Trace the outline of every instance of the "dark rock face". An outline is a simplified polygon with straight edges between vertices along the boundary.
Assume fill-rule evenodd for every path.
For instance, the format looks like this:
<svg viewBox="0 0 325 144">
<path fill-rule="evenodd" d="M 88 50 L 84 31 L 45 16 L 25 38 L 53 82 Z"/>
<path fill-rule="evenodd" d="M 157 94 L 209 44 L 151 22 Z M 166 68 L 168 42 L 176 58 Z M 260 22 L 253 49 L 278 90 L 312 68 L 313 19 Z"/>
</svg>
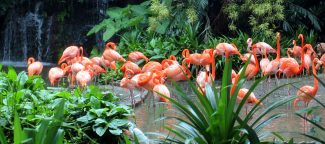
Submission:
<svg viewBox="0 0 325 144">
<path fill-rule="evenodd" d="M 43 1 L 39 0 L 27 0 L 22 2 L 18 2 L 11 6 L 0 18 L 0 61 L 26 61 L 28 57 L 34 56 L 38 60 L 52 62 L 56 62 L 64 48 L 71 45 L 83 46 L 85 49 L 85 55 L 89 56 L 91 50 L 94 46 L 101 49 L 105 46 L 101 34 L 86 36 L 87 32 L 95 25 L 105 18 L 105 14 L 108 7 L 119 6 L 125 6 L 129 3 L 138 3 L 142 2 L 138 0 L 128 1 L 104 0 L 81 0 L 77 1 L 59 0 L 47 0 Z"/>
</svg>

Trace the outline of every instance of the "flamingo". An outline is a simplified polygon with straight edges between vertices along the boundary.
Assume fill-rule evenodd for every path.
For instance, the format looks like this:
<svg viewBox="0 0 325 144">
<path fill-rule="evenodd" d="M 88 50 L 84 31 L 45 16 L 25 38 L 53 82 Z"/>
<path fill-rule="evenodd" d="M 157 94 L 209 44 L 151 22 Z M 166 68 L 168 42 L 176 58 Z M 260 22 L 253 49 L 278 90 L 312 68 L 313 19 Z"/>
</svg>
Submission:
<svg viewBox="0 0 325 144">
<path fill-rule="evenodd" d="M 190 64 L 206 66 L 206 68 L 209 67 L 210 63 L 212 66 L 212 77 L 214 80 L 215 76 L 215 68 L 214 52 L 213 50 L 208 50 L 204 52 L 201 54 L 198 53 L 190 54 L 188 49 L 184 49 L 182 52 L 183 57 L 186 57 L 183 60 L 182 64 L 187 63 L 189 67 Z M 207 69 L 208 71 L 210 70 L 208 69 Z"/>
<path fill-rule="evenodd" d="M 204 71 L 200 71 L 196 79 L 196 81 L 199 87 L 198 86 L 198 90 L 203 94 L 205 93 L 205 88 L 206 84 L 210 84 L 211 86 L 212 82 L 212 81 L 210 77 L 209 76 L 208 72 Z"/>
<path fill-rule="evenodd" d="M 164 102 L 168 102 L 169 100 L 159 95 L 161 94 L 165 96 L 170 98 L 171 94 L 170 96 L 170 92 L 166 85 L 162 84 L 158 84 L 156 85 L 155 85 L 153 89 L 154 93 L 155 98 L 156 97 L 159 97 L 159 101 Z"/>
<path fill-rule="evenodd" d="M 185 65 L 179 65 L 177 61 L 177 63 L 174 63 L 174 61 L 167 59 L 169 60 L 164 60 L 162 63 L 163 66 L 168 66 L 162 70 L 163 73 L 167 78 L 172 80 L 175 81 L 187 80 L 191 75 L 190 71 L 187 69 Z M 168 63 L 170 64 L 167 64 Z"/>
<path fill-rule="evenodd" d="M 215 51 L 215 53 L 218 55 L 225 55 L 226 59 L 228 59 L 229 55 L 233 55 L 236 54 L 240 56 L 242 58 L 243 56 L 239 52 L 237 48 L 234 44 L 224 43 L 220 43 L 216 46 Z"/>
<path fill-rule="evenodd" d="M 144 59 L 147 63 L 149 60 L 143 53 L 136 51 L 135 52 L 131 52 L 128 56 L 128 60 L 132 62 L 136 62 L 140 60 L 140 59 Z"/>
<path fill-rule="evenodd" d="M 62 62 L 67 61 L 68 63 L 75 58 L 79 57 L 80 55 L 80 51 L 83 51 L 82 47 L 78 48 L 77 46 L 70 46 L 68 47 L 64 50 L 62 55 L 58 62 L 58 64 L 61 64 Z"/>
<path fill-rule="evenodd" d="M 258 63 L 258 60 L 256 54 L 256 47 L 257 49 L 256 45 L 254 45 L 252 46 L 253 52 L 253 56 L 256 62 L 255 64 L 249 63 L 247 67 L 245 73 L 244 71 L 244 76 L 247 76 L 247 80 L 249 80 L 255 76 L 259 71 L 260 67 Z M 239 77 L 239 74 L 242 72 L 243 68 L 238 72 L 238 76 L 236 77 Z"/>
<path fill-rule="evenodd" d="M 151 61 L 147 63 L 142 67 L 142 71 L 143 73 L 146 72 L 150 72 L 154 70 L 161 71 L 163 70 L 161 69 L 163 69 L 161 64 L 159 62 L 153 61 Z"/>
<path fill-rule="evenodd" d="M 48 76 L 52 87 L 53 85 L 54 87 L 54 84 L 60 81 L 60 80 L 65 74 L 68 68 L 70 68 L 70 66 L 68 67 L 69 66 L 65 63 L 62 63 L 61 66 L 61 68 L 57 67 L 51 68 L 49 71 Z"/>
<path fill-rule="evenodd" d="M 124 76 L 120 82 L 120 86 L 123 88 L 125 88 L 129 90 L 130 92 L 130 98 L 133 106 L 135 104 L 133 90 L 136 88 L 140 88 L 140 86 L 138 84 L 140 80 L 139 77 L 140 79 L 140 74 L 136 74 L 135 76 L 130 79 L 129 76 L 130 75 L 134 75 L 134 72 L 132 70 L 128 69 L 126 69 L 124 75 Z"/>
<path fill-rule="evenodd" d="M 256 54 L 262 55 L 264 54 L 264 50 L 266 50 L 267 53 L 276 53 L 276 51 L 268 44 L 264 42 L 258 42 L 255 44 L 258 49 L 256 49 Z M 247 41 L 248 46 L 247 49 L 248 52 L 251 52 L 249 48 L 252 46 L 252 39 L 250 38 L 248 38 Z"/>
<path fill-rule="evenodd" d="M 90 59 L 94 64 L 101 65 L 101 57 L 94 57 Z"/>
<path fill-rule="evenodd" d="M 301 65 L 299 66 L 298 62 L 293 58 L 290 57 L 286 59 L 284 59 L 280 66 L 279 71 L 279 73 L 283 73 L 288 78 L 293 77 L 291 76 L 297 75 L 301 73 L 304 67 L 305 63 L 305 57 L 302 55 L 306 54 L 303 52 L 307 49 L 305 48 L 309 49 L 313 47 L 309 44 L 307 44 L 302 48 L 301 55 Z"/>
<path fill-rule="evenodd" d="M 325 54 L 323 54 L 319 60 L 323 63 L 319 64 L 319 62 L 316 66 L 316 69 L 318 69 L 320 65 L 323 65 L 324 66 L 324 70 L 323 73 L 325 73 Z"/>
<path fill-rule="evenodd" d="M 269 75 L 276 74 L 278 71 L 280 63 L 280 34 L 278 31 L 276 35 L 277 41 L 277 54 L 276 59 L 273 60 L 267 65 L 263 74 L 265 75 Z"/>
<path fill-rule="evenodd" d="M 293 40 L 293 46 L 294 44 L 293 48 L 289 48 L 287 49 L 287 53 L 292 53 L 294 57 L 300 57 L 301 55 L 301 49 L 302 47 L 296 45 L 296 40 Z"/>
<path fill-rule="evenodd" d="M 91 65 L 89 64 L 87 64 L 84 69 L 84 70 L 79 71 L 76 75 L 76 79 L 78 83 L 80 86 L 81 87 L 83 88 L 87 86 L 87 85 L 91 80 L 93 76 L 93 72 L 90 69 Z"/>
<path fill-rule="evenodd" d="M 71 67 L 72 76 L 71 77 L 71 84 L 70 82 L 71 86 L 73 86 L 76 78 L 77 73 L 78 73 L 86 68 L 85 67 L 85 66 L 78 62 L 77 62 L 71 65 Z"/>
<path fill-rule="evenodd" d="M 125 72 L 127 69 L 132 70 L 134 76 L 134 74 L 137 74 L 142 72 L 142 71 L 140 67 L 136 64 L 131 61 L 126 61 L 128 62 L 124 63 L 120 69 L 121 71 L 125 73 Z"/>
<path fill-rule="evenodd" d="M 257 63 L 255 65 L 251 64 L 248 64 L 247 68 L 246 66 L 246 71 L 244 72 L 244 76 L 247 76 L 247 80 L 249 80 L 256 75 L 259 71 L 260 67 L 258 63 Z M 242 74 L 243 67 L 238 73 L 235 78 L 232 78 L 235 80 L 232 80 L 233 86 L 231 88 L 230 94 L 232 95 L 235 89 L 236 84 L 237 85 L 241 72 Z M 256 54 L 256 47 L 257 49 L 256 45 L 253 45 L 252 48 L 254 59 L 258 62 L 258 60 Z"/>
<path fill-rule="evenodd" d="M 248 92 L 249 90 L 245 88 L 243 88 L 238 91 L 237 100 L 238 102 L 242 101 L 245 96 Z M 254 93 L 253 92 L 248 96 L 248 100 L 247 98 L 246 103 L 250 103 L 257 104 L 260 102 L 256 97 Z M 263 105 L 261 102 L 260 105 Z"/>
<path fill-rule="evenodd" d="M 297 98 L 294 100 L 293 105 L 296 107 L 297 102 L 302 101 L 304 101 L 306 107 L 309 103 L 315 96 L 318 90 L 318 80 L 314 77 L 314 86 L 312 86 L 306 85 L 301 87 L 297 92 Z M 312 67 L 313 73 L 315 76 L 316 74 L 315 62 L 316 63 L 320 62 L 319 61 L 318 57 L 317 59 L 316 57 L 313 61 Z"/>
<path fill-rule="evenodd" d="M 103 55 L 102 55 L 105 60 L 107 60 L 111 62 L 116 61 L 126 62 L 126 61 L 119 53 L 114 50 L 116 50 L 116 46 L 115 43 L 111 42 L 108 42 L 106 45 L 105 51 L 104 51 Z"/>
<path fill-rule="evenodd" d="M 35 63 L 35 59 L 33 57 L 29 57 L 31 58 L 28 58 L 28 76 L 37 75 L 41 74 L 43 68 L 43 64 L 41 62 L 37 61 Z"/>
<path fill-rule="evenodd" d="M 115 61 L 113 61 L 111 62 L 103 58 L 103 55 L 100 60 L 100 65 L 106 68 L 110 68 L 116 71 L 117 71 Z"/>
<path fill-rule="evenodd" d="M 267 52 L 266 51 L 268 50 L 264 49 L 264 58 L 261 59 L 260 64 L 261 70 L 263 74 L 266 70 L 267 66 L 270 62 L 270 61 L 267 56 Z"/>
</svg>

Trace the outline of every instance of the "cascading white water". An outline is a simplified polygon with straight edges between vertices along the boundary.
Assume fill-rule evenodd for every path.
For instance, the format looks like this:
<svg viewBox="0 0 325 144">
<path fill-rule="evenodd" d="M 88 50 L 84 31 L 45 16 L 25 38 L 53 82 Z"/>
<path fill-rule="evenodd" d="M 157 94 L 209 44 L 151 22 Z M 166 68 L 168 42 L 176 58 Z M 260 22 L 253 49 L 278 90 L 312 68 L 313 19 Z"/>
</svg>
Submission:
<svg viewBox="0 0 325 144">
<path fill-rule="evenodd" d="M 26 61 L 27 59 L 27 51 L 28 53 L 27 48 L 27 34 L 26 30 L 27 28 L 26 24 L 26 20 L 27 19 L 23 18 L 19 20 L 21 21 L 20 25 L 21 29 L 20 28 L 21 33 L 22 41 L 21 39 L 22 44 L 23 58 L 24 58 L 23 61 Z"/>
<path fill-rule="evenodd" d="M 46 60 L 51 46 L 50 43 L 51 36 L 50 34 L 52 26 L 53 19 L 51 15 L 47 20 L 47 29 L 45 30 L 44 22 L 45 20 L 42 15 L 40 9 L 43 2 L 37 2 L 35 6 L 33 11 L 27 11 L 25 15 L 19 16 L 13 11 L 12 17 L 11 17 L 9 22 L 7 22 L 5 31 L 4 32 L 3 55 L 3 61 L 26 61 L 28 56 L 35 55 L 36 60 Z M 47 50 L 43 50 L 45 45 Z M 45 31 L 46 37 L 43 37 Z M 21 54 L 23 55 L 16 55 Z"/>
<path fill-rule="evenodd" d="M 53 20 L 53 16 L 50 16 L 47 24 L 47 28 L 46 33 L 47 33 L 46 37 L 47 41 L 46 43 L 47 43 L 46 49 L 45 56 L 47 56 L 49 54 L 50 50 L 51 46 L 50 48 L 51 44 L 51 32 Z M 46 60 L 48 60 L 47 57 L 43 58 Z"/>
<path fill-rule="evenodd" d="M 3 55 L 4 53 L 3 60 L 3 61 L 8 60 L 10 60 L 11 51 L 10 47 L 11 49 L 11 44 L 13 43 L 11 43 L 13 35 L 13 27 L 12 29 L 13 25 L 11 20 L 10 22 L 7 23 L 7 28 L 6 26 L 5 33 L 6 37 L 4 39 L 4 46 L 3 51 L 4 49 Z"/>
</svg>

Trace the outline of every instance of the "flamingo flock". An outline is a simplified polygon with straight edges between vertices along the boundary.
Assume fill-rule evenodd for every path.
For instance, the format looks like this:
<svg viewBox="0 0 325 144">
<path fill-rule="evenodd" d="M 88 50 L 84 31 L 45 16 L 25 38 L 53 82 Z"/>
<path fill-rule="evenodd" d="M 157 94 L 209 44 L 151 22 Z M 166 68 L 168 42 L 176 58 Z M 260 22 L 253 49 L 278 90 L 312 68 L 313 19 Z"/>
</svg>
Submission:
<svg viewBox="0 0 325 144">
<path fill-rule="evenodd" d="M 129 90 L 132 97 L 133 95 L 133 90 L 137 88 L 142 88 L 155 92 L 154 95 L 158 97 L 160 101 L 165 102 L 169 100 L 156 94 L 163 94 L 170 98 L 170 93 L 165 83 L 167 81 L 185 81 L 193 75 L 189 70 L 190 65 L 196 65 L 196 68 L 201 67 L 200 71 L 196 73 L 196 81 L 198 85 L 198 89 L 203 95 L 205 92 L 205 85 L 213 83 L 216 76 L 215 59 L 216 55 L 224 56 L 228 62 L 228 56 L 234 55 L 238 55 L 243 62 L 249 61 L 244 73 L 242 68 L 237 74 L 233 69 L 231 74 L 232 81 L 231 96 L 239 79 L 239 74 L 243 72 L 248 80 L 253 79 L 261 70 L 261 74 L 265 76 L 273 76 L 278 77 L 282 74 L 288 78 L 301 74 L 305 68 L 308 74 L 311 66 L 314 75 L 320 66 L 325 66 L 325 53 L 319 60 L 311 44 L 305 44 L 302 33 L 297 37 L 301 42 L 301 46 L 297 46 L 296 40 L 293 40 L 293 47 L 287 49 L 287 57 L 281 57 L 280 33 L 276 33 L 276 50 L 270 45 L 264 42 L 256 42 L 255 45 L 250 37 L 247 41 L 247 53 L 241 54 L 237 49 L 236 45 L 228 43 L 218 43 L 215 48 L 205 50 L 201 53 L 191 53 L 187 48 L 182 51 L 183 60 L 179 63 L 175 56 L 171 55 L 168 59 L 164 59 L 162 62 L 150 61 L 143 53 L 136 51 L 129 54 L 127 60 L 118 53 L 116 44 L 112 42 L 108 42 L 104 51 L 101 57 L 94 57 L 90 59 L 83 56 L 83 47 L 71 46 L 66 48 L 58 62 L 60 66 L 51 68 L 48 74 L 49 79 L 52 86 L 58 83 L 62 77 L 67 76 L 71 87 L 76 83 L 82 88 L 87 86 L 92 80 L 96 76 L 102 73 L 106 73 L 106 69 L 110 69 L 117 70 L 116 65 L 118 61 L 124 63 L 120 69 L 125 74 L 120 82 L 120 86 Z M 302 101 L 307 105 L 316 94 L 318 89 L 318 81 L 314 78 L 314 86 L 304 86 L 299 89 L 297 93 L 297 97 L 293 105 L 296 106 L 297 102 Z M 43 68 L 42 63 L 37 61 L 33 58 L 28 58 L 28 76 L 40 74 Z M 243 88 L 239 90 L 237 98 L 240 102 L 249 90 Z M 248 103 L 258 103 L 262 105 L 252 92 L 248 99 Z M 141 67 L 136 64 L 139 60 L 143 59 L 146 63 Z M 277 57 L 273 60 L 269 59 L 269 55 L 275 53 Z M 300 65 L 296 59 L 300 57 Z M 258 54 L 262 57 L 259 61 Z"/>
</svg>

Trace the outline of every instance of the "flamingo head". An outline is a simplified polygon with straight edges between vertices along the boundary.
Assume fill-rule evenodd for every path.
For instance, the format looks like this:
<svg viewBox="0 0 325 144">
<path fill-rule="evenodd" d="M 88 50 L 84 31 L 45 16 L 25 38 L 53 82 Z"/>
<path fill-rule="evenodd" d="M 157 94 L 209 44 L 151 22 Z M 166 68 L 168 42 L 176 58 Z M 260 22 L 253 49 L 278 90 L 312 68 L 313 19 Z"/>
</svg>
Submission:
<svg viewBox="0 0 325 144">
<path fill-rule="evenodd" d="M 279 39 L 280 39 L 281 36 L 280 32 L 277 32 L 276 34 L 276 38 Z"/>
<path fill-rule="evenodd" d="M 304 38 L 303 34 L 299 34 L 298 37 L 298 39 L 303 39 Z"/>
<path fill-rule="evenodd" d="M 252 45 L 252 38 L 248 38 L 247 41 L 248 48 L 249 47 L 253 46 Z"/>
<path fill-rule="evenodd" d="M 106 49 L 109 48 L 114 49 L 112 50 L 116 50 L 116 44 L 113 42 L 108 42 L 106 45 Z"/>
<path fill-rule="evenodd" d="M 188 49 L 184 49 L 182 52 L 183 59 L 184 58 L 190 57 L 189 56 L 190 54 Z"/>
<path fill-rule="evenodd" d="M 33 57 L 29 57 L 31 58 L 28 58 L 28 65 L 29 65 L 35 62 L 35 59 Z"/>
<path fill-rule="evenodd" d="M 176 61 L 176 59 L 175 55 L 170 55 L 169 59 L 172 60 Z"/>
</svg>

